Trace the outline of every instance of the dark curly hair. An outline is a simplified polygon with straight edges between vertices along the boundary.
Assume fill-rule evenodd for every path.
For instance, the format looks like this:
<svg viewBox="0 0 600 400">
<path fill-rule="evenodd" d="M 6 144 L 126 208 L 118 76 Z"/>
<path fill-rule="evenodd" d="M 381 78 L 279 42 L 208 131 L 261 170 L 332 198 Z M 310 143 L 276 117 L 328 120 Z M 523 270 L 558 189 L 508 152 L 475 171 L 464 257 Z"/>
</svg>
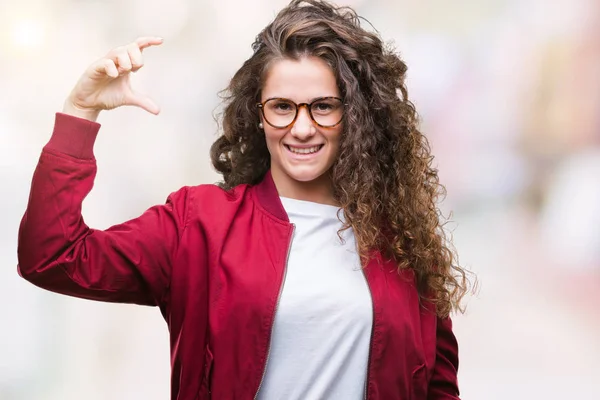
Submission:
<svg viewBox="0 0 600 400">
<path fill-rule="evenodd" d="M 405 81 L 407 66 L 392 49 L 383 43 L 379 36 L 362 28 L 359 17 L 354 10 L 317 0 L 293 0 L 257 37 L 252 46 L 254 53 L 235 74 L 224 94 L 225 106 L 222 116 L 223 133 L 211 147 L 211 158 L 215 169 L 223 175 L 222 187 L 229 189 L 240 184 L 255 184 L 261 181 L 270 167 L 270 157 L 264 135 L 257 125 L 260 120 L 257 106 L 268 67 L 276 60 L 315 56 L 323 60 L 332 68 L 346 106 L 339 154 L 331 170 L 334 196 L 343 210 L 346 221 L 342 229 L 353 228 L 362 261 L 366 262 L 374 249 L 397 262 L 399 271 L 408 268 L 414 271 L 420 297 L 434 305 L 438 316 L 445 317 L 453 310 L 463 311 L 460 302 L 467 290 L 466 271 L 456 264 L 457 257 L 444 231 L 437 203 L 446 189 L 440 184 L 427 139 L 418 129 L 418 117 L 414 106 L 409 100 Z"/>
</svg>

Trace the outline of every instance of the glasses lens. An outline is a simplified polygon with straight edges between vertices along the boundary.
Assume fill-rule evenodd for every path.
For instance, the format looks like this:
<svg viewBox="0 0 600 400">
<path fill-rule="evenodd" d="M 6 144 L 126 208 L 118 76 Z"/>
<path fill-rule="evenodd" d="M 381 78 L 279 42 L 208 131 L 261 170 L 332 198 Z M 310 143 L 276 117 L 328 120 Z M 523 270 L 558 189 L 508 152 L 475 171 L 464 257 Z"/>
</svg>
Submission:
<svg viewBox="0 0 600 400">
<path fill-rule="evenodd" d="M 311 113 L 315 121 L 322 126 L 333 126 L 337 124 L 342 120 L 344 108 L 342 103 L 339 99 L 333 98 L 325 98 L 314 102 L 311 106 Z"/>
<path fill-rule="evenodd" d="M 296 114 L 296 105 L 292 101 L 284 99 L 271 99 L 266 102 L 263 109 L 265 118 L 270 125 L 277 127 L 285 127 L 292 123 Z"/>
</svg>

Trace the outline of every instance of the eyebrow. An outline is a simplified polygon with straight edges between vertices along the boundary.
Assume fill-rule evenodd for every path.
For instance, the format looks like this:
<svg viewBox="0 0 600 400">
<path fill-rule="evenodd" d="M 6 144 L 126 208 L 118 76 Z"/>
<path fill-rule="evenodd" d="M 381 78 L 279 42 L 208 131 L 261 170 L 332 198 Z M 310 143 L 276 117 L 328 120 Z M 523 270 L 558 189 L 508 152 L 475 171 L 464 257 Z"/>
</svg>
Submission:
<svg viewBox="0 0 600 400">
<path fill-rule="evenodd" d="M 323 96 L 318 96 L 310 99 L 307 103 L 311 103 L 315 101 L 316 100 L 326 98 L 340 98 L 339 96 L 333 95 L 321 95 Z M 299 103 L 292 99 L 288 97 L 282 96 L 272 96 L 263 101 L 266 101 L 264 102 L 274 99 L 284 99 L 292 101 L 298 104 L 303 103 L 301 102 Z"/>
</svg>

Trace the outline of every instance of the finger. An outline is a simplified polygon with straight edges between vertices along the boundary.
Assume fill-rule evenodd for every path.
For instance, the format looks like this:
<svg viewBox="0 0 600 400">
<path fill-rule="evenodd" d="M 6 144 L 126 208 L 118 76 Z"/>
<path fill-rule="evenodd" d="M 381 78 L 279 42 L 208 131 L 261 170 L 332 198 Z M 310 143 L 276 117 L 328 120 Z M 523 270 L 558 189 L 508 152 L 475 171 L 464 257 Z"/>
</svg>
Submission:
<svg viewBox="0 0 600 400">
<path fill-rule="evenodd" d="M 146 48 L 153 46 L 157 46 L 163 43 L 163 38 L 157 37 L 141 37 L 137 39 L 134 42 L 140 50 L 144 50 Z"/>
<path fill-rule="evenodd" d="M 126 100 L 126 104 L 129 105 L 139 107 L 157 116 L 160 112 L 160 107 L 149 97 L 145 95 L 138 93 L 132 93 Z"/>
<path fill-rule="evenodd" d="M 135 72 L 138 70 L 143 67 L 144 63 L 143 58 L 141 51 L 137 45 L 136 44 L 132 44 L 128 46 L 127 45 L 127 50 L 132 67 L 130 71 Z"/>
<path fill-rule="evenodd" d="M 112 78 L 118 77 L 119 75 L 117 68 L 113 60 L 105 58 L 99 61 L 101 62 L 96 63 L 94 67 L 95 72 L 102 75 L 106 75 Z"/>
<path fill-rule="evenodd" d="M 114 61 L 116 58 L 116 63 L 119 73 L 123 73 L 131 71 L 132 65 L 129 54 L 126 48 L 120 48 L 116 51 Z"/>
</svg>

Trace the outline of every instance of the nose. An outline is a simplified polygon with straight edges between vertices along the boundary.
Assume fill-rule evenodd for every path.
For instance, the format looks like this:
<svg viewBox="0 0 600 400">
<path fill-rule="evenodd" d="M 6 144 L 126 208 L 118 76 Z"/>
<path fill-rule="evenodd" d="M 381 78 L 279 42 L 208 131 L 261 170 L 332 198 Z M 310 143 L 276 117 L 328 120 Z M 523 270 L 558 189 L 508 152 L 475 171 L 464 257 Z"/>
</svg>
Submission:
<svg viewBox="0 0 600 400">
<path fill-rule="evenodd" d="M 313 136 L 316 132 L 316 128 L 314 122 L 310 116 L 309 112 L 307 107 L 299 107 L 297 117 L 291 129 L 291 134 L 295 137 L 300 140 L 305 140 Z"/>
</svg>

